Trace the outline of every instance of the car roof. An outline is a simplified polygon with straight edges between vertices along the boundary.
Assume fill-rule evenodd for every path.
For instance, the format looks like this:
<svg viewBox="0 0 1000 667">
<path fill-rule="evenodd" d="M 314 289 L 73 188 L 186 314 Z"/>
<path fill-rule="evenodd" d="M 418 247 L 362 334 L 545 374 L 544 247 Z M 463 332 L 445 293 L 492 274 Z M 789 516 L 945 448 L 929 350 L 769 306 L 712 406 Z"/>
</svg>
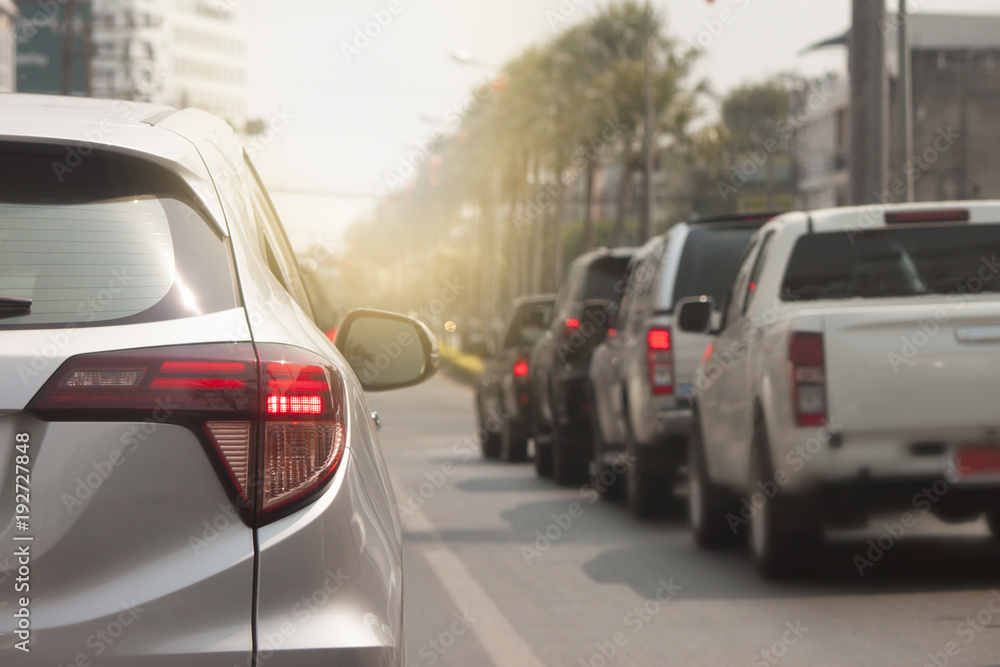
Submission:
<svg viewBox="0 0 1000 667">
<path fill-rule="evenodd" d="M 733 214 L 728 214 L 689 220 L 685 223 L 692 227 L 703 226 L 728 226 L 751 225 L 761 225 L 772 219 L 785 213 L 787 211 L 777 211 L 773 212 L 764 212 Z"/>
<path fill-rule="evenodd" d="M 858 206 L 815 210 L 806 214 L 811 218 L 813 231 L 837 231 L 847 229 L 886 228 L 887 224 L 885 218 L 885 212 L 924 212 L 964 210 L 969 212 L 969 223 L 1000 223 L 1000 201 L 951 201 L 949 202 L 928 202 L 908 204 Z"/>
<path fill-rule="evenodd" d="M 574 265 L 589 263 L 598 259 L 605 258 L 621 258 L 628 259 L 638 252 L 639 247 L 623 247 L 610 248 L 601 247 L 581 255 L 573 260 Z"/>
<path fill-rule="evenodd" d="M 75 122 L 88 117 L 99 122 L 104 121 L 114 126 L 131 125 L 142 123 L 150 124 L 150 119 L 176 112 L 172 107 L 148 103 L 69 96 L 18 93 L 0 95 L 0 119 L 6 120 L 16 118 L 32 118 L 44 123 L 49 127 L 63 123 L 69 129 Z"/>
<path fill-rule="evenodd" d="M 235 164 L 242 162 L 242 147 L 231 127 L 221 119 L 197 109 L 178 110 L 168 106 L 128 101 L 66 96 L 9 93 L 0 95 L 0 142 L 16 142 L 66 145 L 68 153 L 75 150 L 82 158 L 94 148 L 138 156 L 157 163 L 185 178 L 212 216 L 212 221 L 222 233 L 228 234 L 225 215 L 213 180 L 199 146 L 211 145 L 216 147 L 226 161 Z"/>
<path fill-rule="evenodd" d="M 514 299 L 512 303 L 512 308 L 517 308 L 524 305 L 555 302 L 555 294 L 539 294 L 537 295 L 527 295 Z"/>
</svg>

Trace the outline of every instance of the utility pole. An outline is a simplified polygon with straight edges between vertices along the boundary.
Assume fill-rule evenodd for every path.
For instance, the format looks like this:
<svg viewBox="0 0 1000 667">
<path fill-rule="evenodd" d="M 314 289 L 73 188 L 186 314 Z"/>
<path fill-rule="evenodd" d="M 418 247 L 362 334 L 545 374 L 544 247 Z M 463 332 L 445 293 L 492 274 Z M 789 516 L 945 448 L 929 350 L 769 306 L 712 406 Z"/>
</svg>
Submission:
<svg viewBox="0 0 1000 667">
<path fill-rule="evenodd" d="M 887 100 L 885 39 L 882 30 L 886 23 L 884 0 L 853 0 L 853 14 L 849 60 L 851 95 L 851 124 L 850 185 L 851 203 L 855 205 L 878 203 L 880 195 L 885 191 L 888 166 L 888 145 Z"/>
<path fill-rule="evenodd" d="M 73 91 L 73 75 L 75 36 L 75 23 L 77 4 L 77 0 L 68 0 L 63 17 L 63 45 L 61 79 L 61 94 L 70 95 Z"/>
<path fill-rule="evenodd" d="M 899 0 L 898 19 L 898 36 L 900 109 L 901 117 L 900 121 L 901 145 L 903 149 L 903 165 L 911 165 L 914 157 L 914 149 L 912 125 L 913 120 L 912 62 L 909 35 L 907 0 Z M 909 202 L 915 202 L 915 182 L 913 170 L 908 168 L 903 168 L 905 188 L 904 201 Z"/>
<path fill-rule="evenodd" d="M 653 173 L 654 163 L 653 159 L 654 139 L 657 127 L 654 88 L 655 48 L 654 16 L 651 2 L 647 0 L 646 9 L 650 30 L 645 50 L 645 100 L 646 104 L 644 137 L 643 144 L 644 172 L 644 200 L 641 209 L 639 229 L 639 245 L 643 244 L 649 239 L 654 221 L 655 209 L 655 199 L 653 183 Z"/>
</svg>

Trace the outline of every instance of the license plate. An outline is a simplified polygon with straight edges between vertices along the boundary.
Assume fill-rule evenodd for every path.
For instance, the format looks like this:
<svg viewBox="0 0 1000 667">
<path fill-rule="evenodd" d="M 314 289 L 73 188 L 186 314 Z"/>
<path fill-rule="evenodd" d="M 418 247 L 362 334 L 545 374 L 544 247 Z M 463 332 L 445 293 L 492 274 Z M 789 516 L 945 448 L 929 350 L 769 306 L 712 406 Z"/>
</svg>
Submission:
<svg viewBox="0 0 1000 667">
<path fill-rule="evenodd" d="M 1000 476 L 1000 447 L 983 447 L 967 446 L 958 448 L 955 452 L 955 469 L 959 477 L 963 479 Z"/>
</svg>

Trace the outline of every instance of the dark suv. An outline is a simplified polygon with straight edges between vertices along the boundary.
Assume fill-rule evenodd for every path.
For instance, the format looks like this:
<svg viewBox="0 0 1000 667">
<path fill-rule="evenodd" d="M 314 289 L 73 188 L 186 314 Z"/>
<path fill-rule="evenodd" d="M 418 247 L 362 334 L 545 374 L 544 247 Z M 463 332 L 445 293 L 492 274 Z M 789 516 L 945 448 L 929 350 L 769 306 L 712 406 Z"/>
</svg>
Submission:
<svg viewBox="0 0 1000 667">
<path fill-rule="evenodd" d="M 581 256 L 572 263 L 556 298 L 554 316 L 550 328 L 534 347 L 530 362 L 533 391 L 533 431 L 536 453 L 536 469 L 540 476 L 553 475 L 559 484 L 571 484 L 586 479 L 591 452 L 590 405 L 586 391 L 589 364 L 594 348 L 602 342 L 607 334 L 625 289 L 625 275 L 635 248 L 600 249 Z"/>
<path fill-rule="evenodd" d="M 529 378 L 529 359 L 533 345 L 546 333 L 551 322 L 554 308 L 555 295 L 538 295 L 519 298 L 513 302 L 511 311 L 500 337 L 487 353 L 483 372 L 476 390 L 476 403 L 479 425 L 486 435 L 482 445 L 484 458 L 500 458 L 506 461 L 517 461 L 526 459 L 531 416 L 531 396 Z"/>
</svg>

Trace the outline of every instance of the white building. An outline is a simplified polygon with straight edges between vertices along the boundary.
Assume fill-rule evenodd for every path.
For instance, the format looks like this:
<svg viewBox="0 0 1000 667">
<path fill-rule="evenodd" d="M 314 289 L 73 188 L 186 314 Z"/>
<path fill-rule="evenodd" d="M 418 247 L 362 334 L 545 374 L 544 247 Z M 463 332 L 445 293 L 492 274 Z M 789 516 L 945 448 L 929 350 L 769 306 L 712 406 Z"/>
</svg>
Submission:
<svg viewBox="0 0 1000 667">
<path fill-rule="evenodd" d="M 994 147 L 1000 139 L 1000 115 L 995 104 L 1000 94 L 1000 15 L 958 15 L 914 14 L 909 17 L 912 72 L 914 163 L 907 168 L 898 129 L 900 110 L 897 41 L 892 15 L 887 25 L 887 72 L 889 84 L 890 167 L 887 186 L 890 190 L 915 168 L 916 201 L 1000 197 L 1000 167 L 994 157 Z M 850 88 L 846 67 L 841 72 L 810 83 L 797 101 L 805 112 L 795 134 L 795 156 L 800 207 L 814 208 L 849 204 Z M 935 146 L 941 130 L 954 129 L 957 140 L 940 154 Z M 846 35 L 820 43 L 817 47 L 848 44 Z M 815 99 L 820 104 L 806 104 Z"/>
<path fill-rule="evenodd" d="M 18 10 L 13 0 L 0 0 L 0 92 L 13 92 L 16 88 L 16 19 L 18 15 Z"/>
<path fill-rule="evenodd" d="M 167 104 L 178 107 L 196 107 L 224 118 L 240 131 L 245 126 L 248 101 L 248 41 L 245 26 L 233 0 L 94 0 L 93 51 L 94 96 L 132 99 Z"/>
<path fill-rule="evenodd" d="M 830 75 L 829 77 L 810 81 L 804 90 L 799 93 L 798 105 L 808 112 L 795 133 L 794 151 L 797 170 L 797 183 L 799 194 L 799 206 L 807 209 L 840 206 L 848 204 L 850 178 L 848 166 L 850 120 L 849 116 L 850 96 L 849 81 L 845 75 Z M 815 101 L 810 108 L 809 100 Z"/>
</svg>

